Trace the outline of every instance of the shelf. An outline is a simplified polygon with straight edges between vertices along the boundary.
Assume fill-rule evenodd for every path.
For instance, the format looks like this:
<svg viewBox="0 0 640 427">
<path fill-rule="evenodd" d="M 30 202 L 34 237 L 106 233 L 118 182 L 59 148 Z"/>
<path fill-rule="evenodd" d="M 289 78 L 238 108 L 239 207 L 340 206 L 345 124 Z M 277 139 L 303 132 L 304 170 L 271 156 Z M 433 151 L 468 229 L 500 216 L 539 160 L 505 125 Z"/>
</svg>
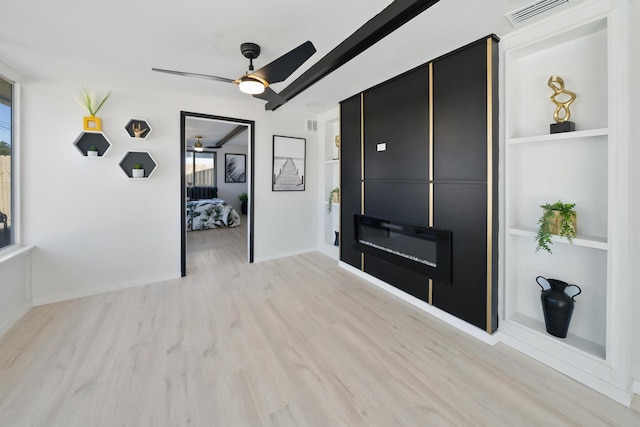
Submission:
<svg viewBox="0 0 640 427">
<path fill-rule="evenodd" d="M 575 238 L 573 238 L 573 245 L 591 248 L 595 249 L 608 250 L 608 243 L 606 238 L 591 236 L 579 235 Z M 534 238 L 537 233 L 537 229 L 525 227 L 509 227 L 509 234 Z M 551 235 L 551 239 L 554 243 L 571 244 L 566 238 L 555 235 Z"/>
<path fill-rule="evenodd" d="M 511 138 L 507 140 L 507 144 L 517 144 L 541 142 L 547 142 L 565 140 L 603 136 L 607 136 L 609 132 L 608 128 L 602 128 L 598 129 L 595 129 L 561 133 L 542 135 L 536 135 L 528 137 L 523 137 Z"/>
<path fill-rule="evenodd" d="M 77 137 L 73 144 L 84 157 L 97 158 L 104 157 L 111 148 L 111 144 L 103 132 L 87 131 L 83 131 Z M 98 152 L 98 157 L 91 157 L 87 155 L 87 150 L 94 145 Z"/>
<path fill-rule="evenodd" d="M 336 166 L 339 162 L 339 159 L 333 159 L 329 160 L 325 160 L 325 164 L 331 165 L 329 164 L 336 164 Z"/>
<path fill-rule="evenodd" d="M 577 349 L 590 355 L 603 360 L 606 358 L 606 348 L 599 344 L 585 339 L 572 334 L 568 333 L 566 338 L 559 338 L 551 335 L 546 332 L 546 328 L 544 322 L 529 317 L 520 313 L 516 313 L 511 317 L 510 321 L 520 325 L 540 335 L 546 340 L 550 340 L 558 344 L 569 346 L 571 348 Z"/>
<path fill-rule="evenodd" d="M 149 152 L 139 151 L 128 151 L 119 164 L 124 173 L 130 178 L 135 179 L 146 179 L 150 177 L 157 168 L 157 164 Z M 144 176 L 140 178 L 134 178 L 132 175 L 132 168 L 137 163 L 142 163 L 144 170 Z"/>
<path fill-rule="evenodd" d="M 144 140 L 149 136 L 152 131 L 152 129 L 149 123 L 146 119 L 136 118 L 132 118 L 127 123 L 124 128 L 127 133 L 131 139 Z"/>
</svg>

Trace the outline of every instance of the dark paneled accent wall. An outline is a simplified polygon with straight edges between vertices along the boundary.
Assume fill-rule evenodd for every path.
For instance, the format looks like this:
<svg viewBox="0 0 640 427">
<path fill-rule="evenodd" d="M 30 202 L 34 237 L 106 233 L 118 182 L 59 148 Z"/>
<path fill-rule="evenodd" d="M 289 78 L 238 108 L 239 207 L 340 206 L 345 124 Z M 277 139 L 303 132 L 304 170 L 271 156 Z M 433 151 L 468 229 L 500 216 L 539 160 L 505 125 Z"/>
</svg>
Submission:
<svg viewBox="0 0 640 427">
<path fill-rule="evenodd" d="M 361 128 L 362 124 L 361 117 L 361 95 L 356 95 L 340 103 L 340 136 L 341 140 L 340 147 L 341 204 L 340 209 L 341 222 L 340 229 L 341 240 L 340 245 L 340 259 L 345 262 L 357 268 L 361 269 L 361 253 L 352 246 L 355 242 L 354 214 L 361 214 L 362 192 L 362 154 L 361 150 L 362 134 Z"/>
<path fill-rule="evenodd" d="M 497 39 L 492 36 L 473 43 L 341 102 L 341 260 L 491 333 L 497 329 L 497 163 L 498 159 L 497 92 Z M 363 256 L 355 247 L 354 214 L 363 213 L 369 216 L 426 226 L 430 225 L 430 209 L 433 217 L 432 227 L 452 231 L 452 284 L 444 284 L 370 255 Z M 386 144 L 386 150 L 378 151 L 381 143 Z"/>
</svg>

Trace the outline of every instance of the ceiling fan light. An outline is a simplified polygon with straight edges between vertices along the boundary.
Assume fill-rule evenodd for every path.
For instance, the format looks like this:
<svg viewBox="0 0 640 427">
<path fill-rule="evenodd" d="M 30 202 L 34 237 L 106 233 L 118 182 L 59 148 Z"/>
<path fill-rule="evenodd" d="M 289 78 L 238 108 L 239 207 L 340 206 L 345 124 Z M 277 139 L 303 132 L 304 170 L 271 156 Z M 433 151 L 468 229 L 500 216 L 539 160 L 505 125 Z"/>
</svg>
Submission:
<svg viewBox="0 0 640 427">
<path fill-rule="evenodd" d="M 196 141 L 194 144 L 193 149 L 196 151 L 200 152 L 204 151 L 204 148 L 201 142 L 201 137 L 196 137 Z"/>
<path fill-rule="evenodd" d="M 265 91 L 265 87 L 263 83 L 259 81 L 246 76 L 241 79 L 239 85 L 239 89 L 244 93 L 254 95 L 263 93 Z"/>
</svg>

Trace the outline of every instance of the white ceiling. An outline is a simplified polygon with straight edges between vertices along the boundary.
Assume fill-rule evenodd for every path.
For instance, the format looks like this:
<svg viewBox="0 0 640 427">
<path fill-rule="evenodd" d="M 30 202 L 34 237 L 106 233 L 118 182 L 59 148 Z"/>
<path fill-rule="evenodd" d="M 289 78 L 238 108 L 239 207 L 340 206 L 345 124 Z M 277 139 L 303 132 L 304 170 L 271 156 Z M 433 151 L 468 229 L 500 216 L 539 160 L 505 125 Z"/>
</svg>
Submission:
<svg viewBox="0 0 640 427">
<path fill-rule="evenodd" d="M 27 78 L 60 80 L 82 85 L 184 93 L 238 99 L 244 96 L 249 103 L 266 103 L 239 92 L 236 85 L 152 72 L 153 67 L 236 78 L 245 73 L 248 62 L 240 53 L 240 43 L 249 41 L 258 43 L 262 49 L 261 56 L 254 62 L 257 69 L 307 40 L 314 42 L 317 53 L 286 81 L 272 86 L 278 92 L 363 24 L 390 4 L 392 0 L 329 0 L 310 2 L 295 0 L 283 0 L 230 2 L 193 0 L 112 0 L 101 2 L 81 0 L 0 0 L 0 59 L 17 70 Z M 459 47 L 493 33 L 502 36 L 514 30 L 503 15 L 526 4 L 516 0 L 442 0 L 428 10 L 286 104 L 280 109 L 301 108 L 310 115 L 328 111 L 343 99 Z"/>
</svg>

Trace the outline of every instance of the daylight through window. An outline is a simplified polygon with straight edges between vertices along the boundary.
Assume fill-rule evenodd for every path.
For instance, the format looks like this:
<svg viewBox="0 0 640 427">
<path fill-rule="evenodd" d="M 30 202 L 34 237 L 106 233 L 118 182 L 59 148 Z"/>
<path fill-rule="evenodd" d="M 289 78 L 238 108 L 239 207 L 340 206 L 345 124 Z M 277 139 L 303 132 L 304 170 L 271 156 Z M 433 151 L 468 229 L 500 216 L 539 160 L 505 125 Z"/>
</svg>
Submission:
<svg viewBox="0 0 640 427">
<path fill-rule="evenodd" d="M 13 244 L 13 223 L 12 219 L 13 215 L 12 194 L 12 103 L 13 85 L 0 77 L 0 249 Z"/>
</svg>

